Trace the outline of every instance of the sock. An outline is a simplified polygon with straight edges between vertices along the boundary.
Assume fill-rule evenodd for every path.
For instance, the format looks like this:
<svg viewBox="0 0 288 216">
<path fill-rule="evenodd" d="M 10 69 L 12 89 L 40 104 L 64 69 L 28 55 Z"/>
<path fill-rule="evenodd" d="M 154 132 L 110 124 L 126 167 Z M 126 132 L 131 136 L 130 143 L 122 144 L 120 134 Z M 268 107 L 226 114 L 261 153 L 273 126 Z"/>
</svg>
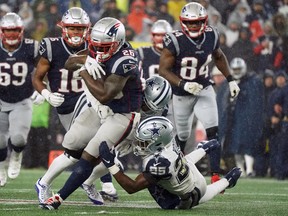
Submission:
<svg viewBox="0 0 288 216">
<path fill-rule="evenodd" d="M 43 184 L 50 185 L 54 179 L 58 176 L 66 169 L 70 167 L 75 164 L 78 160 L 74 158 L 70 157 L 69 158 L 63 153 L 53 160 L 53 161 L 44 175 L 41 179 L 39 184 Z"/>
<path fill-rule="evenodd" d="M 175 137 L 176 144 L 177 143 L 180 147 L 181 150 L 184 154 L 184 150 L 186 145 L 186 141 L 181 141 L 178 136 L 177 134 Z"/>
<path fill-rule="evenodd" d="M 235 159 L 236 166 L 240 168 L 242 171 L 242 175 L 245 175 L 246 171 L 245 173 L 245 165 L 244 167 L 245 162 L 243 156 L 238 154 L 236 154 L 234 155 Z"/>
<path fill-rule="evenodd" d="M 109 173 L 108 169 L 105 166 L 102 162 L 100 164 L 95 167 L 94 168 L 91 174 L 88 179 L 85 180 L 84 184 L 91 186 L 91 185 L 95 183 L 94 182 L 102 176 Z"/>
<path fill-rule="evenodd" d="M 211 173 L 219 173 L 220 171 L 220 167 L 221 151 L 221 147 L 218 148 L 213 150 L 211 152 L 210 150 L 209 156 Z"/>
<path fill-rule="evenodd" d="M 252 156 L 245 154 L 244 157 L 246 165 L 246 172 L 247 174 L 251 173 L 252 175 L 253 171 L 254 159 Z"/>
<path fill-rule="evenodd" d="M 110 173 L 107 173 L 107 174 L 101 177 L 100 179 L 102 183 L 112 182 L 112 177 Z"/>
<path fill-rule="evenodd" d="M 4 149 L 0 149 L 0 162 L 5 161 L 7 157 L 8 149 L 6 146 Z"/>
<path fill-rule="evenodd" d="M 63 200 L 64 200 L 75 191 L 78 187 L 82 185 L 86 179 L 90 176 L 92 172 L 94 167 L 91 162 L 88 161 L 82 158 L 81 158 L 77 164 L 77 168 L 74 169 L 74 170 L 68 179 L 65 183 L 63 187 L 58 191 L 58 193 Z"/>
<path fill-rule="evenodd" d="M 185 155 L 185 157 L 187 160 L 188 161 L 191 163 L 195 164 L 202 158 L 206 155 L 206 153 L 204 149 L 202 148 L 198 148 L 200 149 L 197 149 L 193 151 L 187 155 Z"/>
<path fill-rule="evenodd" d="M 212 199 L 221 192 L 226 189 L 226 188 L 229 184 L 228 180 L 225 178 L 223 178 L 218 181 L 208 185 L 207 186 L 206 192 L 202 198 L 200 199 L 199 204 L 204 203 Z"/>
</svg>

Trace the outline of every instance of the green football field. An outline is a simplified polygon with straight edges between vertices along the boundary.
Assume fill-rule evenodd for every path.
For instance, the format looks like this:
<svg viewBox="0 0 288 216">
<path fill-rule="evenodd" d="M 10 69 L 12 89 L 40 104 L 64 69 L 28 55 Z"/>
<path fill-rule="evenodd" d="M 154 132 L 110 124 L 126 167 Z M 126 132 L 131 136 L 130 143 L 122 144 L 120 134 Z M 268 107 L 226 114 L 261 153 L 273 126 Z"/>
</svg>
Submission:
<svg viewBox="0 0 288 216">
<path fill-rule="evenodd" d="M 108 202 L 103 206 L 96 206 L 90 203 L 85 193 L 81 188 L 76 191 L 63 203 L 57 211 L 50 211 L 39 209 L 37 199 L 36 193 L 34 189 L 34 183 L 46 171 L 37 169 L 33 170 L 26 170 L 24 169 L 16 180 L 9 180 L 5 187 L 0 187 L 0 216 L 10 216 L 53 215 L 110 215 L 157 216 L 162 216 L 179 215 L 183 216 L 190 215 L 208 216 L 217 215 L 221 216 L 228 215 L 242 216 L 246 215 L 261 216 L 280 216 L 288 215 L 288 181 L 279 181 L 269 178 L 257 178 L 249 179 L 241 178 L 235 188 L 226 190 L 225 194 L 216 196 L 213 200 L 198 206 L 192 210 L 161 210 L 155 203 L 146 190 L 133 195 L 129 195 L 114 182 L 118 190 L 119 199 L 118 202 Z M 54 192 L 57 192 L 69 175 L 69 172 L 65 172 L 56 179 L 52 187 Z M 130 174 L 130 176 L 135 177 L 135 174 Z M 99 189 L 100 184 L 97 184 Z"/>
</svg>

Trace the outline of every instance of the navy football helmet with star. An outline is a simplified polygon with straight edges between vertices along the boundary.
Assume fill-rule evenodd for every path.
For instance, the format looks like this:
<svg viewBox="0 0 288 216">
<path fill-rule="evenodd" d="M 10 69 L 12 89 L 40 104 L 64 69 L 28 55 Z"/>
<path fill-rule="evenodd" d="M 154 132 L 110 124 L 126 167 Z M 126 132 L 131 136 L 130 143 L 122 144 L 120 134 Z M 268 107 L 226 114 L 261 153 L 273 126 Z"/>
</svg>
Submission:
<svg viewBox="0 0 288 216">
<path fill-rule="evenodd" d="M 164 117 L 160 116 L 152 116 L 142 121 L 137 128 L 135 136 L 137 140 L 134 144 L 135 145 L 134 150 L 134 154 L 136 155 L 145 156 L 147 155 L 156 153 L 157 151 L 161 151 L 166 146 L 171 143 L 171 142 L 173 138 L 173 126 L 171 122 L 171 121 Z"/>
</svg>

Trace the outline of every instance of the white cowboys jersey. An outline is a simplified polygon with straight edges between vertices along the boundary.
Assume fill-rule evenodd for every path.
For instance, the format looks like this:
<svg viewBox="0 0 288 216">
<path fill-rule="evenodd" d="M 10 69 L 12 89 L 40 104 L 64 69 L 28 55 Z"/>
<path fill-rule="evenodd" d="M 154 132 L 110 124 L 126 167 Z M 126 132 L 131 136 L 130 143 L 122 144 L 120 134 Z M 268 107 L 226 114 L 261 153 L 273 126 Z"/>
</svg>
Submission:
<svg viewBox="0 0 288 216">
<path fill-rule="evenodd" d="M 161 186 L 165 189 L 172 193 L 180 196 L 188 193 L 194 190 L 196 183 L 195 178 L 192 172 L 187 163 L 187 160 L 183 156 L 178 147 L 174 144 L 174 140 L 168 147 L 157 153 L 153 155 L 150 155 L 143 159 L 143 171 L 148 181 L 157 182 L 157 184 Z"/>
</svg>

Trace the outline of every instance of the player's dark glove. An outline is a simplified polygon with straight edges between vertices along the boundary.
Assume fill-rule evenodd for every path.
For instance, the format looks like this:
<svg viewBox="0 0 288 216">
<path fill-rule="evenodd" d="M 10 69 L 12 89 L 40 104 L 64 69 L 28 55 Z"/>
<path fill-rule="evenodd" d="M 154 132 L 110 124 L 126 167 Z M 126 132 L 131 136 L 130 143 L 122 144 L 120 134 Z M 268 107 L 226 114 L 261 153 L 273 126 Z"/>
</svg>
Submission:
<svg viewBox="0 0 288 216">
<path fill-rule="evenodd" d="M 113 175 L 120 171 L 119 167 L 116 165 L 115 165 L 114 161 L 115 155 L 112 153 L 111 153 L 109 148 L 106 142 L 104 141 L 100 144 L 99 148 L 99 152 L 101 159 L 104 164 L 108 169 L 111 174 Z"/>
</svg>

